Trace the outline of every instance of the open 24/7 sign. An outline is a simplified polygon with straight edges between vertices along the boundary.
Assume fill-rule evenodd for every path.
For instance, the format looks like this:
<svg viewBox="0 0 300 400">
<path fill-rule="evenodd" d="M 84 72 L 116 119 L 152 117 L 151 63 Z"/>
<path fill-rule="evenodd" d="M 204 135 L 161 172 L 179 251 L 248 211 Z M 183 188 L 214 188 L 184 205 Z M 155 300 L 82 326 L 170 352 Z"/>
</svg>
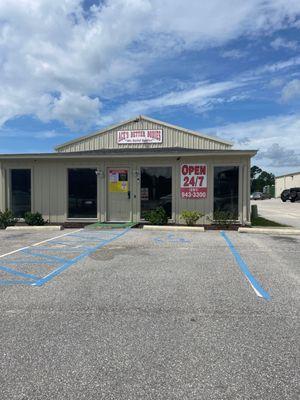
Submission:
<svg viewBox="0 0 300 400">
<path fill-rule="evenodd" d="M 185 199 L 203 199 L 207 197 L 207 166 L 204 164 L 182 164 L 181 167 L 181 197 Z"/>
</svg>

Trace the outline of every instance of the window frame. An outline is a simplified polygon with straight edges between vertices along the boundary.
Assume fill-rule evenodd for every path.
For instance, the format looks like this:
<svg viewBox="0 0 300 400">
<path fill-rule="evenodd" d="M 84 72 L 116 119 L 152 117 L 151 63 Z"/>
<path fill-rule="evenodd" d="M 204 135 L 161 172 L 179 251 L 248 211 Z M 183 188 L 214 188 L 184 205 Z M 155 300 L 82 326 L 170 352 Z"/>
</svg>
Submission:
<svg viewBox="0 0 300 400">
<path fill-rule="evenodd" d="M 211 172 L 211 181 L 210 181 L 212 186 L 211 207 L 212 220 L 215 221 L 214 218 L 214 175 L 215 167 L 238 167 L 238 207 L 237 218 L 234 222 L 241 222 L 242 220 L 242 195 L 243 187 L 242 183 L 243 165 L 238 162 L 217 162 L 211 164 L 212 171 Z"/>
<path fill-rule="evenodd" d="M 69 170 L 78 169 L 89 169 L 97 171 L 99 168 L 99 166 L 92 164 L 94 165 L 68 165 L 65 170 L 66 180 L 65 178 L 66 183 L 65 204 L 65 220 L 70 222 L 74 221 L 85 222 L 97 222 L 99 219 L 99 197 L 100 199 L 99 192 L 99 178 L 97 174 L 95 172 L 96 180 L 96 216 L 94 217 L 69 217 Z"/>
<path fill-rule="evenodd" d="M 138 210 L 137 212 L 139 221 L 143 222 L 147 221 L 145 219 L 141 217 L 141 169 L 146 168 L 164 168 L 168 167 L 171 168 L 171 195 L 172 201 L 171 218 L 168 218 L 168 222 L 172 222 L 171 223 L 175 221 L 175 195 L 174 197 L 175 190 L 175 186 L 174 188 L 175 183 L 174 176 L 175 176 L 174 171 L 174 165 L 170 165 L 170 163 L 163 164 L 159 163 L 161 164 L 146 164 L 140 165 L 138 169 L 139 173 L 138 197 Z"/>
<path fill-rule="evenodd" d="M 8 168 L 8 178 L 7 203 L 8 207 L 7 208 L 12 211 L 12 171 L 15 170 L 30 170 L 30 212 L 34 212 L 34 203 L 33 205 L 34 199 L 34 192 L 33 171 L 33 167 L 31 166 L 25 166 L 27 167 L 21 166 L 13 166 Z M 24 221 L 24 218 L 20 217 L 15 217 L 20 221 Z"/>
</svg>

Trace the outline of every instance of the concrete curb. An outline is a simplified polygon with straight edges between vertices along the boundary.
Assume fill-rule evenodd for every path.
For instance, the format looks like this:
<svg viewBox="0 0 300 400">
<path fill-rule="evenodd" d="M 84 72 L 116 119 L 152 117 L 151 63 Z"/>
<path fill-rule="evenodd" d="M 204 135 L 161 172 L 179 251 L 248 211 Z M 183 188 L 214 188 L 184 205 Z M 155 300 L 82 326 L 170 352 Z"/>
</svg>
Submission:
<svg viewBox="0 0 300 400">
<path fill-rule="evenodd" d="M 252 228 L 240 227 L 238 230 L 239 233 L 243 233 L 258 234 L 256 233 L 263 234 L 269 234 L 288 235 L 300 235 L 300 229 L 286 228 L 271 228 L 265 227 L 267 228 Z"/>
<path fill-rule="evenodd" d="M 155 225 L 145 225 L 144 224 L 143 229 L 148 230 L 168 231 L 194 231 L 203 232 L 205 231 L 204 227 L 190 226 L 171 226 L 165 225 L 167 226 Z"/>
<path fill-rule="evenodd" d="M 25 226 L 21 225 L 23 226 L 10 226 L 6 228 L 6 230 L 11 231 L 21 231 L 26 230 L 26 231 L 30 230 L 35 231 L 46 231 L 50 230 L 55 231 L 59 231 L 63 230 L 63 227 L 61 225 L 55 226 L 56 225 L 50 226 L 52 225 L 40 226 Z"/>
</svg>

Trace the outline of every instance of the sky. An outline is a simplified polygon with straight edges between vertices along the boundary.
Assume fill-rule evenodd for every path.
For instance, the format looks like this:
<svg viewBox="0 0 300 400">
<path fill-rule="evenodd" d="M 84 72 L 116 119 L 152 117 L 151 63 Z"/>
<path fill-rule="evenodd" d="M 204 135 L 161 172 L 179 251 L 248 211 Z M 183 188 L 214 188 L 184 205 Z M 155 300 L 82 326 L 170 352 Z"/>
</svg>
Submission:
<svg viewBox="0 0 300 400">
<path fill-rule="evenodd" d="M 235 148 L 260 150 L 252 163 L 276 175 L 300 171 L 300 0 L 209 0 L 163 0 L 0 0 L 0 153 L 51 152 L 56 145 L 104 127 L 141 114 L 235 142 Z"/>
</svg>

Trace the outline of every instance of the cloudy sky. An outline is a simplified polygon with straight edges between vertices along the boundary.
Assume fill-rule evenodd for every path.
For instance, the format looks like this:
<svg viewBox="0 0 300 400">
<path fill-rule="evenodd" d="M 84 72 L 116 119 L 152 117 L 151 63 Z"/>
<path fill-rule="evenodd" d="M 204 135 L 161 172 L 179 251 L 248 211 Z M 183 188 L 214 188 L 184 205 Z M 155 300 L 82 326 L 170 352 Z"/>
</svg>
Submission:
<svg viewBox="0 0 300 400">
<path fill-rule="evenodd" d="M 0 153 L 52 151 L 55 145 L 107 125 L 142 114 L 234 141 L 237 148 L 260 149 L 254 163 L 276 174 L 300 170 L 300 0 L 294 0 L 202 0 L 2 0 L 0 6 Z"/>
</svg>

